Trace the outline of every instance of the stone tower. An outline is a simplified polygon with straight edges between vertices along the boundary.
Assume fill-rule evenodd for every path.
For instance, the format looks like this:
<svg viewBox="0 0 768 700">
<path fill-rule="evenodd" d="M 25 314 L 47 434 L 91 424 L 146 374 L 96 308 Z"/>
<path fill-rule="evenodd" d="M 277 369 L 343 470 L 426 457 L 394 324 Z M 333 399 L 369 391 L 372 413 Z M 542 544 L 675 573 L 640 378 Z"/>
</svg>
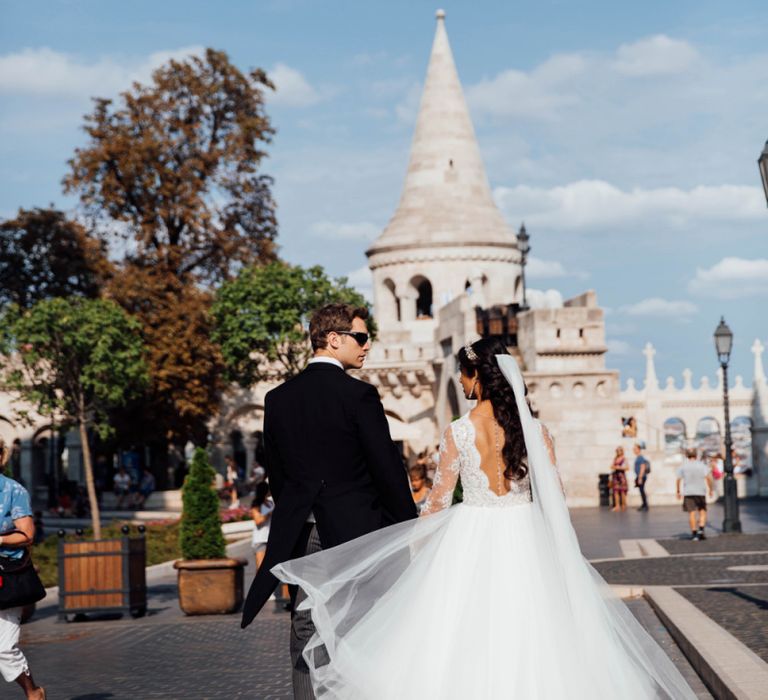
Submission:
<svg viewBox="0 0 768 700">
<path fill-rule="evenodd" d="M 481 306 L 518 301 L 521 294 L 519 256 L 515 235 L 505 222 L 493 199 L 454 62 L 445 27 L 445 14 L 441 9 L 437 14 L 437 25 L 401 198 L 396 211 L 382 233 L 367 252 L 373 276 L 375 308 L 383 342 L 403 342 L 409 335 L 414 342 L 432 341 L 439 309 L 466 292 L 471 290 L 473 305 Z"/>
</svg>

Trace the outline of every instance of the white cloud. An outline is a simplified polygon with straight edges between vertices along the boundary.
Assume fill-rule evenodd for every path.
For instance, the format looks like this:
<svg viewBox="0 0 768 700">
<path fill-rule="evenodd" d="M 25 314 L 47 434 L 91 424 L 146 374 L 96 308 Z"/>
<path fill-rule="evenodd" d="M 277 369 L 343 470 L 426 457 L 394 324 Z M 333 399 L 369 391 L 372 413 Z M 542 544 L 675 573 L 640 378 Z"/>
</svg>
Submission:
<svg viewBox="0 0 768 700">
<path fill-rule="evenodd" d="M 572 272 L 566 269 L 561 262 L 552 260 L 546 260 L 533 257 L 527 259 L 526 272 L 526 276 L 532 279 L 551 278 L 559 278 L 571 276 L 577 277 L 583 279 L 587 278 L 588 274 L 584 272 Z"/>
<path fill-rule="evenodd" d="M 373 303 L 373 281 L 372 274 L 368 266 L 363 266 L 350 272 L 346 275 L 349 285 L 359 291 L 369 302 Z"/>
<path fill-rule="evenodd" d="M 344 240 L 353 241 L 357 240 L 366 241 L 371 241 L 381 232 L 381 228 L 373 223 L 367 222 L 347 223 L 324 221 L 312 224 L 311 233 L 316 237 L 334 240 Z"/>
<path fill-rule="evenodd" d="M 682 300 L 668 300 L 658 297 L 651 297 L 643 300 L 634 304 L 625 306 L 621 310 L 629 316 L 637 316 L 685 319 L 697 313 L 698 309 L 695 304 Z"/>
<path fill-rule="evenodd" d="M 205 49 L 200 46 L 189 46 L 177 49 L 154 52 L 148 56 L 119 61 L 112 57 L 104 57 L 91 61 L 84 61 L 73 54 L 56 51 L 48 48 L 28 48 L 18 52 L 0 56 L 0 93 L 82 98 L 94 95 L 109 95 L 128 88 L 135 81 L 145 83 L 150 80 L 152 72 L 172 58 L 179 60 L 192 55 L 202 55 Z"/>
<path fill-rule="evenodd" d="M 733 299 L 764 295 L 768 294 L 768 259 L 747 259 L 732 257 L 726 257 L 708 269 L 697 269 L 695 277 L 688 283 L 689 292 L 702 296 L 723 299 Z"/>
<path fill-rule="evenodd" d="M 270 104 L 291 107 L 305 107 L 316 103 L 321 100 L 321 94 L 311 85 L 300 71 L 282 63 L 277 63 L 269 73 L 269 77 L 275 85 L 275 93 L 267 93 L 267 98 Z"/>
<path fill-rule="evenodd" d="M 549 308 L 551 309 L 563 307 L 563 300 L 562 295 L 558 290 L 552 289 L 545 290 L 531 289 L 526 289 L 526 299 L 531 309 L 539 309 Z"/>
<path fill-rule="evenodd" d="M 609 353 L 615 355 L 627 355 L 631 353 L 633 349 L 631 345 L 627 341 L 616 339 L 607 339 L 606 344 Z"/>
<path fill-rule="evenodd" d="M 494 191 L 495 200 L 508 215 L 522 215 L 530 224 L 567 229 L 576 229 L 610 227 L 629 222 L 655 220 L 674 226 L 682 226 L 696 220 L 721 221 L 758 220 L 765 216 L 765 199 L 761 188 L 735 185 L 699 186 L 689 190 L 671 187 L 649 189 L 637 188 L 625 191 L 603 180 L 582 180 L 562 186 L 543 188 L 521 185 L 513 187 L 497 187 Z"/>
<path fill-rule="evenodd" d="M 620 45 L 616 53 L 615 69 L 620 73 L 630 76 L 651 76 L 684 73 L 694 65 L 700 58 L 698 51 L 688 42 L 671 38 L 665 35 L 661 34 L 641 39 L 633 43 Z"/>
<path fill-rule="evenodd" d="M 480 82 L 467 88 L 466 93 L 468 102 L 477 112 L 498 117 L 535 117 L 550 116 L 560 108 L 565 107 L 579 100 L 576 96 L 561 88 L 578 75 L 584 72 L 587 62 L 585 58 L 577 54 L 560 54 L 552 57 L 528 73 L 513 69 L 506 70 L 489 79 L 485 78 Z"/>
</svg>

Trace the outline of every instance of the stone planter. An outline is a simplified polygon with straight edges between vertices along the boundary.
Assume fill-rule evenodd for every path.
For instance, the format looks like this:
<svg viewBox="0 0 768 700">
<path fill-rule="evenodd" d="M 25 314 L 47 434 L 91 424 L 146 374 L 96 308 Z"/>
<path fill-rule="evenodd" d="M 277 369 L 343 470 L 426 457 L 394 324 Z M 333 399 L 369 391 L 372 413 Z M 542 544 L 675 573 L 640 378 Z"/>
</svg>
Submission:
<svg viewBox="0 0 768 700">
<path fill-rule="evenodd" d="M 178 572 L 178 581 L 179 603 L 181 609 L 186 615 L 229 614 L 239 611 L 243 601 L 244 577 L 244 568 L 247 562 L 239 557 L 207 560 L 180 560 L 173 563 Z"/>
</svg>

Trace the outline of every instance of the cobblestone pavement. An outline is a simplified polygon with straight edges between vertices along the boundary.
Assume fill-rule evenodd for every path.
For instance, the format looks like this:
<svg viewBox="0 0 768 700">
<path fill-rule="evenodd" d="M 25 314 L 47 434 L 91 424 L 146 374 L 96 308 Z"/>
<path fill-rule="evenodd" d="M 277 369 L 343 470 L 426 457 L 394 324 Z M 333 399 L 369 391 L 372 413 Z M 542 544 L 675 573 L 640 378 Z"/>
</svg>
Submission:
<svg viewBox="0 0 768 700">
<path fill-rule="evenodd" d="M 694 588 L 682 588 L 676 590 L 721 626 L 745 644 L 768 663 L 768 585 L 763 586 Z"/>
<path fill-rule="evenodd" d="M 768 583 L 768 552 L 751 554 L 697 554 L 656 558 L 644 558 L 596 562 L 592 564 L 610 584 L 659 585 L 671 586 L 694 585 L 715 585 L 753 583 Z M 763 567 L 756 570 L 734 570 L 734 567 Z"/>
<path fill-rule="evenodd" d="M 22 644 L 36 676 L 48 689 L 52 700 L 200 700 L 226 698 L 291 698 L 288 647 L 289 617 L 283 611 L 265 610 L 245 632 L 239 629 L 239 616 L 185 617 L 177 607 L 175 579 L 170 575 L 150 585 L 149 614 L 142 619 L 112 619 L 67 623 L 57 622 L 54 606 L 43 607 L 22 630 Z M 671 536 L 685 532 L 679 509 L 659 508 L 648 513 L 612 513 L 597 509 L 574 511 L 574 522 L 585 553 L 592 557 L 620 556 L 619 538 Z M 714 576 L 731 576 L 735 584 L 757 580 L 768 583 L 764 573 L 727 571 L 727 565 L 768 562 L 768 555 L 741 555 L 665 557 L 665 567 L 675 562 L 670 580 L 679 587 L 691 570 L 701 571 L 701 580 L 710 583 Z M 702 699 L 710 697 L 645 600 L 635 600 L 628 603 L 634 614 L 667 651 Z M 664 568 L 653 568 L 653 560 L 630 560 L 617 563 L 632 567 L 641 561 L 645 568 L 611 569 L 612 562 L 602 562 L 609 580 L 626 576 L 626 583 L 634 576 L 664 577 Z M 744 594 L 765 598 L 765 593 L 755 587 L 743 586 Z M 742 511 L 745 529 L 760 523 Z M 733 595 L 739 605 L 749 608 L 746 599 Z M 254 572 L 251 563 L 245 574 L 247 584 Z M 761 504 L 758 514 L 768 514 L 768 506 Z M 697 544 L 716 546 L 713 540 Z M 247 552 L 247 542 L 240 554 Z"/>
<path fill-rule="evenodd" d="M 47 688 L 49 697 L 56 700 L 149 700 L 157 698 L 168 700 L 217 700 L 227 698 L 290 699 L 290 662 L 288 652 L 288 613 L 265 611 L 246 632 L 239 628 L 239 615 L 188 618 L 180 614 L 164 614 L 152 605 L 149 616 L 138 620 L 126 619 L 63 623 L 41 620 L 24 626 L 22 646 L 37 680 Z"/>
<path fill-rule="evenodd" d="M 651 538 L 657 539 L 682 538 L 690 535 L 687 516 L 678 505 L 654 507 L 651 501 L 652 508 L 647 512 L 632 510 L 616 513 L 607 508 L 588 508 L 571 510 L 571 518 L 579 538 L 583 553 L 589 559 L 616 557 L 622 556 L 619 540 L 624 539 Z M 748 499 L 740 502 L 740 517 L 744 533 L 768 533 L 768 499 Z M 723 517 L 723 509 L 720 503 L 709 504 L 709 523 L 706 533 L 712 542 L 720 533 Z M 705 542 L 691 544 L 706 544 Z"/>
<path fill-rule="evenodd" d="M 739 552 L 768 552 L 768 532 L 758 534 L 721 534 L 715 537 L 711 537 L 703 541 L 693 541 L 689 539 L 677 539 L 673 540 L 663 539 L 658 542 L 671 554 L 716 553 Z"/>
</svg>

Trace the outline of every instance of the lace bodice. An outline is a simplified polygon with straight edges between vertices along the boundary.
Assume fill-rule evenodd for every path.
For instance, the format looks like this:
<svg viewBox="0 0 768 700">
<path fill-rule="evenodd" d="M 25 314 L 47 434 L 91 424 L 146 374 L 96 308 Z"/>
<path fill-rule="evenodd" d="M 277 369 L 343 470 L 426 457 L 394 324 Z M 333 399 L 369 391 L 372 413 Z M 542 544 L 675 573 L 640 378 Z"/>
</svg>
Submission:
<svg viewBox="0 0 768 700">
<path fill-rule="evenodd" d="M 433 488 L 421 514 L 429 514 L 451 506 L 456 483 L 460 475 L 463 491 L 463 502 L 471 506 L 494 507 L 509 507 L 531 502 L 530 480 L 528 476 L 520 480 L 511 482 L 511 490 L 500 497 L 490 489 L 488 477 L 481 467 L 481 458 L 476 446 L 475 428 L 467 413 L 448 427 L 443 435 L 440 446 L 440 461 L 434 479 Z"/>
</svg>

